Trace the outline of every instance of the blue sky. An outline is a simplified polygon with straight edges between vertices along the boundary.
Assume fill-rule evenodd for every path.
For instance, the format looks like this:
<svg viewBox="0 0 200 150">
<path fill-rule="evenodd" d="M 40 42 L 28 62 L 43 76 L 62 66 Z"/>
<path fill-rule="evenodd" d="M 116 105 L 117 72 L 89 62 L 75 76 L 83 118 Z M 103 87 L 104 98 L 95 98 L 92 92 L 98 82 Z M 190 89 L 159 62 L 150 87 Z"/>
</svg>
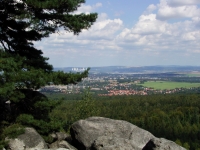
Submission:
<svg viewBox="0 0 200 150">
<path fill-rule="evenodd" d="M 191 0 L 187 1 L 179 0 L 144 0 L 140 1 L 130 0 L 86 0 L 86 3 L 81 6 L 75 13 L 83 13 L 98 12 L 98 19 L 89 30 L 84 30 L 77 36 L 75 36 L 71 33 L 60 31 L 59 34 L 53 34 L 49 37 L 44 39 L 40 42 L 36 43 L 37 47 L 43 50 L 45 57 L 49 57 L 49 63 L 56 67 L 83 67 L 106 66 L 139 66 L 162 65 L 191 65 L 200 66 L 200 0 Z"/>
</svg>

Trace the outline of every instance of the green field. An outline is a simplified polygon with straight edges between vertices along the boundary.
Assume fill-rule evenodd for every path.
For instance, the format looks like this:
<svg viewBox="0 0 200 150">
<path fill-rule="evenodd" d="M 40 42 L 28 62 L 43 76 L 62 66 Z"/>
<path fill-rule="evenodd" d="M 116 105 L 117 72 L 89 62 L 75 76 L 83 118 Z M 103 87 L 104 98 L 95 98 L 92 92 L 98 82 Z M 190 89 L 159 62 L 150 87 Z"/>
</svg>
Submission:
<svg viewBox="0 0 200 150">
<path fill-rule="evenodd" d="M 196 87 L 200 87 L 200 83 L 196 83 L 180 82 L 176 82 L 160 81 L 148 81 L 143 84 L 139 84 L 137 85 L 141 85 L 145 87 L 151 88 L 158 89 L 162 90 L 167 89 L 184 88 L 189 88 Z"/>
<path fill-rule="evenodd" d="M 186 74 L 187 77 L 200 77 L 200 73 L 192 73 L 190 74 Z"/>
</svg>

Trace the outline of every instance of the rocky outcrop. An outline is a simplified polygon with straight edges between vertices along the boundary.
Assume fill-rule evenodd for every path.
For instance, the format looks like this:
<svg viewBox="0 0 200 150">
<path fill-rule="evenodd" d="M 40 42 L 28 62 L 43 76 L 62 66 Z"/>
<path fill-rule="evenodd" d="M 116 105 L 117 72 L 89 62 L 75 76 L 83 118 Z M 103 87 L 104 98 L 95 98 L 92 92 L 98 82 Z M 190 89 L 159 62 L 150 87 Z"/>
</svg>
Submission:
<svg viewBox="0 0 200 150">
<path fill-rule="evenodd" d="M 64 148 L 71 150 L 77 150 L 73 145 L 72 147 L 71 142 L 72 140 L 70 135 L 66 133 L 62 132 L 54 132 L 56 133 L 52 133 L 51 136 L 53 138 L 55 142 L 54 142 L 50 144 L 49 143 L 49 148 L 53 149 Z"/>
<path fill-rule="evenodd" d="M 9 139 L 9 146 L 10 150 L 25 150 L 33 148 L 38 149 L 44 149 L 48 148 L 47 145 L 42 137 L 38 134 L 36 130 L 32 128 L 25 128 L 25 133 L 21 135 L 20 134 L 17 138 L 13 139 Z"/>
<path fill-rule="evenodd" d="M 186 150 L 173 142 L 162 138 L 158 138 L 153 135 L 149 132 L 138 127 L 126 121 L 120 120 L 115 120 L 107 118 L 99 117 L 91 117 L 84 120 L 80 120 L 74 123 L 71 128 L 70 133 L 71 131 L 71 136 L 65 133 L 61 132 L 57 132 L 50 134 L 54 141 L 55 142 L 46 144 L 42 137 L 32 128 L 25 128 L 25 133 L 21 135 L 14 139 L 9 139 L 9 150 L 78 150 L 137 150 Z"/>
<path fill-rule="evenodd" d="M 77 149 L 66 141 L 64 140 L 60 140 L 62 141 L 57 141 L 49 145 L 49 148 L 52 149 L 65 148 L 71 150 L 77 150 Z"/>
<path fill-rule="evenodd" d="M 150 140 L 145 146 L 142 150 L 186 150 L 175 143 L 166 139 L 162 138 L 154 138 Z"/>
<path fill-rule="evenodd" d="M 149 132 L 138 127 L 128 122 L 120 120 L 115 120 L 107 118 L 99 117 L 91 117 L 84 120 L 80 120 L 76 122 L 72 125 L 71 130 L 70 130 L 73 142 L 77 147 L 78 149 L 85 150 L 90 150 L 88 149 L 97 150 L 112 150 L 116 149 L 123 150 L 170 150 L 186 150 L 175 143 L 162 138 L 162 139 L 157 138 Z"/>
<path fill-rule="evenodd" d="M 68 143 L 65 139 L 72 138 L 70 136 L 66 134 L 61 132 L 55 133 L 51 136 L 54 136 L 54 139 L 57 140 L 57 141 L 53 143 L 48 146 L 47 145 L 42 137 L 38 134 L 36 130 L 32 128 L 25 128 L 25 133 L 21 135 L 14 139 L 6 139 L 10 142 L 8 144 L 9 149 L 7 150 L 77 150 L 77 149 Z"/>
<path fill-rule="evenodd" d="M 71 136 L 69 134 L 61 132 L 54 132 L 56 133 L 52 133 L 51 136 L 54 140 L 54 141 L 57 140 L 59 141 L 64 140 L 71 140 Z"/>
</svg>

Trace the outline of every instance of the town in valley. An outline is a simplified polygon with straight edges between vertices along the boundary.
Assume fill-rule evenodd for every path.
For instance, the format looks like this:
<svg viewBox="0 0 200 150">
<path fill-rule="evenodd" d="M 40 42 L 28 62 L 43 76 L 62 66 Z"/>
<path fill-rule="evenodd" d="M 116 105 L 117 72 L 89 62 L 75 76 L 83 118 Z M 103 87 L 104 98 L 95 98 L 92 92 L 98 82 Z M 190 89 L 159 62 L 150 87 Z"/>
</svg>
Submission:
<svg viewBox="0 0 200 150">
<path fill-rule="evenodd" d="M 91 68 L 88 77 L 83 79 L 82 82 L 78 83 L 74 85 L 55 85 L 52 83 L 39 89 L 42 93 L 55 93 L 76 94 L 80 94 L 84 92 L 84 90 L 89 88 L 91 92 L 99 96 L 105 96 L 128 95 L 138 95 L 161 94 L 167 94 L 178 93 L 191 92 L 195 92 L 195 93 L 200 91 L 200 67 L 193 67 L 187 66 L 183 67 L 177 66 L 159 66 L 137 67 L 119 67 L 101 67 Z M 73 67 L 69 68 L 65 68 L 59 69 L 68 72 L 78 72 L 85 71 L 87 68 L 76 68 Z"/>
</svg>

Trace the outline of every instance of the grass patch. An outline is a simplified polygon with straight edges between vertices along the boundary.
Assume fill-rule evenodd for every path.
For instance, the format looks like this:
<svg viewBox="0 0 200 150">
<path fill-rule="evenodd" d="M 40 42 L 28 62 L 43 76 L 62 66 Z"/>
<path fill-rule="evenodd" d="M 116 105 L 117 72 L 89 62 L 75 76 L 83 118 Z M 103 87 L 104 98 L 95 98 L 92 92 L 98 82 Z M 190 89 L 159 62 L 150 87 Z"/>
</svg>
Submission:
<svg viewBox="0 0 200 150">
<path fill-rule="evenodd" d="M 200 73 L 192 73 L 190 74 L 186 74 L 187 77 L 200 77 Z"/>
<path fill-rule="evenodd" d="M 148 81 L 143 84 L 138 84 L 136 85 L 141 85 L 145 87 L 157 89 L 161 90 L 168 89 L 183 88 L 188 88 L 186 89 L 194 87 L 200 87 L 200 83 L 195 83 L 181 82 L 177 82 L 161 81 Z"/>
</svg>

